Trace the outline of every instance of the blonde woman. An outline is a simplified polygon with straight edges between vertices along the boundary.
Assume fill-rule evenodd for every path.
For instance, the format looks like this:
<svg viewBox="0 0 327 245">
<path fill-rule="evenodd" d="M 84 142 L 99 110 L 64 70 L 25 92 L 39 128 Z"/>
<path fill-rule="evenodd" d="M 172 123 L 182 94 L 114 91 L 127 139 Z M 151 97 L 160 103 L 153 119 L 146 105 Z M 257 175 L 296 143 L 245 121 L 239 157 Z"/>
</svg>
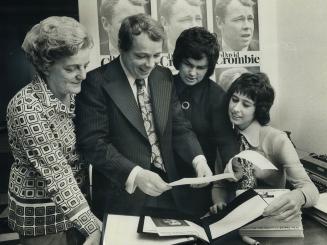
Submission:
<svg viewBox="0 0 327 245">
<path fill-rule="evenodd" d="M 28 32 L 22 45 L 24 51 L 36 70 L 36 74 L 30 83 L 19 91 L 10 101 L 7 111 L 7 121 L 10 147 L 14 158 L 14 162 L 11 168 L 9 184 L 9 227 L 19 233 L 21 244 L 27 245 L 61 244 L 83 244 L 99 244 L 100 238 L 99 224 L 92 212 L 81 190 L 86 179 L 86 169 L 81 162 L 75 146 L 75 135 L 73 122 L 75 105 L 75 95 L 81 91 L 81 82 L 85 79 L 90 51 L 93 45 L 92 38 L 80 23 L 70 17 L 50 17 L 37 24 Z"/>
</svg>

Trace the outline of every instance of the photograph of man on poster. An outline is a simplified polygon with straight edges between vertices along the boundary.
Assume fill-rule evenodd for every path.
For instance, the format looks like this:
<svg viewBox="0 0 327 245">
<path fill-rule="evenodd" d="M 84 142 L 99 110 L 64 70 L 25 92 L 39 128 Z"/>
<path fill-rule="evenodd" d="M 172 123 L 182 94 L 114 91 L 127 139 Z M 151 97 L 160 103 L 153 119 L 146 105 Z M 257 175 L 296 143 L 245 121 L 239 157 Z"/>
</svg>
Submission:
<svg viewBox="0 0 327 245">
<path fill-rule="evenodd" d="M 189 28 L 197 26 L 201 26 L 206 27 L 206 8 L 205 1 L 201 0 L 158 0 L 158 19 L 163 26 L 165 30 L 167 36 L 167 40 L 164 44 L 163 52 L 173 53 L 175 46 L 176 40 L 182 31 Z"/>
<path fill-rule="evenodd" d="M 126 17 L 134 14 L 143 13 L 150 15 L 150 1 L 146 0 L 98 0 L 99 31 L 100 39 L 100 55 L 119 55 L 118 46 L 118 31 L 120 27 L 122 20 Z"/>
<path fill-rule="evenodd" d="M 219 41 L 223 51 L 259 51 L 258 32 L 257 9 L 256 1 L 250 0 L 214 0 L 214 8 L 213 16 L 214 30 L 220 38 Z"/>
</svg>

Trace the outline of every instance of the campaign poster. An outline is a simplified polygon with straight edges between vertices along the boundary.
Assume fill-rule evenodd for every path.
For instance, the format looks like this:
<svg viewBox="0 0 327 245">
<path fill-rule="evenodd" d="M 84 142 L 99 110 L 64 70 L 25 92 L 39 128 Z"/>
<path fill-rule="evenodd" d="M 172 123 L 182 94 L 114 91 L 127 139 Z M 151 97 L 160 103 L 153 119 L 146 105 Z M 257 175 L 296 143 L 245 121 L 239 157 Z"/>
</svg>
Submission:
<svg viewBox="0 0 327 245">
<path fill-rule="evenodd" d="M 163 45 L 163 52 L 159 65 L 169 67 L 173 73 L 179 72 L 173 67 L 172 57 L 176 40 L 182 31 L 188 28 L 196 26 L 202 26 L 211 32 L 216 33 L 221 49 L 220 55 L 216 67 L 216 73 L 221 69 L 225 69 L 233 67 L 260 67 L 260 55 L 258 19 L 258 0 L 148 0 L 79 0 L 79 7 L 80 21 L 91 33 L 94 38 L 95 44 L 92 51 L 90 69 L 93 69 L 109 62 L 119 55 L 118 48 L 118 33 L 122 19 L 130 15 L 140 13 L 148 14 L 161 23 L 165 31 L 167 38 Z M 213 79 L 217 81 L 218 76 L 214 74 Z M 220 17 L 221 13 L 225 13 L 224 18 Z M 220 7 L 224 4 L 224 8 Z"/>
<path fill-rule="evenodd" d="M 97 0 L 97 16 L 99 29 L 100 51 L 100 55 L 107 55 L 116 56 L 119 54 L 118 47 L 118 32 L 123 19 L 128 16 L 135 14 L 143 13 L 151 15 L 151 5 L 150 1 L 146 0 L 121 0 L 117 1 L 109 0 Z"/>
<path fill-rule="evenodd" d="M 157 18 L 164 28 L 167 38 L 163 48 L 163 52 L 171 54 L 174 51 L 176 40 L 183 30 L 193 27 L 199 26 L 202 27 L 207 28 L 207 12 L 206 1 L 202 0 L 157 0 Z"/>
</svg>

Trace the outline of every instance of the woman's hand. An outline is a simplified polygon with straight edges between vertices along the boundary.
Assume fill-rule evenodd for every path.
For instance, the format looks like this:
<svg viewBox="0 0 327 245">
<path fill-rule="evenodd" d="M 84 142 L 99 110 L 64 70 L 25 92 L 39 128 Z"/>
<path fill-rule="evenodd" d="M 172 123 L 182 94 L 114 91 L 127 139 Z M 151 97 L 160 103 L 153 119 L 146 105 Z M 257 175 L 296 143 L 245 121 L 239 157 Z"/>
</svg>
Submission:
<svg viewBox="0 0 327 245">
<path fill-rule="evenodd" d="M 225 208 L 227 204 L 225 203 L 227 202 L 221 201 L 217 203 L 216 203 L 210 207 L 210 213 L 212 214 L 216 214 L 224 208 Z"/>
<path fill-rule="evenodd" d="M 98 245 L 100 244 L 101 234 L 100 230 L 97 230 L 88 236 L 83 244 L 84 245 Z"/>
<path fill-rule="evenodd" d="M 276 219 L 285 221 L 286 222 L 292 219 L 297 216 L 300 212 L 301 208 L 305 203 L 305 198 L 303 194 L 300 190 L 293 190 L 293 191 L 286 193 L 283 195 L 277 198 L 269 204 L 269 205 L 264 211 L 263 216 L 274 216 Z"/>
<path fill-rule="evenodd" d="M 211 192 L 212 196 L 212 200 L 214 204 L 214 205 L 211 206 L 209 210 L 211 214 L 215 214 L 219 212 L 221 210 L 227 205 L 228 191 L 230 191 L 223 187 L 219 187 L 214 185 Z"/>
</svg>

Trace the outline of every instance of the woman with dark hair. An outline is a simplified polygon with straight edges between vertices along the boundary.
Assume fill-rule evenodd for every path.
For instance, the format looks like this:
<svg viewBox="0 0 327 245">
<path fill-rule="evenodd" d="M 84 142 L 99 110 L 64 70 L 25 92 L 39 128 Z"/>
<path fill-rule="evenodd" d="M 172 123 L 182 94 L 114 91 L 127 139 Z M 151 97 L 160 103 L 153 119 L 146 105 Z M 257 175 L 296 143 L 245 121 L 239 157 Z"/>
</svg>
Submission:
<svg viewBox="0 0 327 245">
<path fill-rule="evenodd" d="M 75 95 L 81 91 L 81 84 L 86 76 L 86 68 L 90 60 L 90 52 L 93 45 L 92 37 L 81 24 L 72 18 L 52 16 L 37 24 L 28 32 L 22 45 L 23 49 L 36 71 L 35 77 L 11 99 L 7 111 L 7 120 L 9 141 L 14 160 L 11 168 L 8 195 L 9 208 L 8 223 L 10 228 L 18 233 L 20 237 L 20 243 L 24 245 L 69 245 L 87 244 L 100 244 L 100 227 L 101 223 L 93 214 L 81 190 L 86 186 L 88 165 L 82 163 L 76 149 L 75 127 L 73 121 L 75 110 Z"/>
<path fill-rule="evenodd" d="M 233 134 L 231 124 L 228 119 L 227 113 L 226 94 L 222 88 L 209 78 L 213 73 L 219 54 L 219 47 L 216 36 L 202 27 L 194 27 L 183 31 L 176 41 L 176 46 L 173 55 L 173 63 L 175 67 L 180 72 L 174 78 L 174 84 L 184 112 L 186 117 L 190 120 L 193 130 L 198 138 L 208 163 L 212 171 L 221 172 L 229 159 L 239 151 L 239 147 L 236 139 Z M 192 201 L 189 202 L 194 208 L 196 214 L 203 214 L 209 211 L 209 207 L 212 205 L 211 194 L 212 185 L 201 189 L 190 189 Z M 191 176 L 195 174 L 185 164 L 180 169 L 182 175 Z M 183 162 L 177 155 L 176 157 L 178 162 Z"/>
<path fill-rule="evenodd" d="M 238 134 L 241 147 L 241 150 L 252 150 L 256 151 L 264 156 L 276 166 L 277 170 L 261 170 L 255 167 L 252 163 L 238 159 L 240 161 L 233 161 L 233 169 L 238 179 L 238 188 L 242 189 L 255 188 L 285 188 L 286 181 L 292 186 L 292 190 L 288 193 L 277 198 L 265 209 L 264 215 L 269 216 L 274 215 L 278 219 L 285 220 L 289 220 L 299 214 L 301 207 L 310 207 L 314 205 L 318 199 L 319 195 L 317 189 L 308 176 L 300 161 L 296 151 L 286 133 L 267 125 L 270 121 L 270 109 L 273 104 L 275 95 L 274 91 L 266 74 L 262 73 L 244 73 L 232 84 L 227 93 L 227 98 L 229 102 L 228 111 L 228 115 Z M 222 201 L 218 193 L 215 196 L 215 202 L 218 203 Z M 217 213 L 217 207 L 213 206 L 210 210 Z"/>
</svg>

